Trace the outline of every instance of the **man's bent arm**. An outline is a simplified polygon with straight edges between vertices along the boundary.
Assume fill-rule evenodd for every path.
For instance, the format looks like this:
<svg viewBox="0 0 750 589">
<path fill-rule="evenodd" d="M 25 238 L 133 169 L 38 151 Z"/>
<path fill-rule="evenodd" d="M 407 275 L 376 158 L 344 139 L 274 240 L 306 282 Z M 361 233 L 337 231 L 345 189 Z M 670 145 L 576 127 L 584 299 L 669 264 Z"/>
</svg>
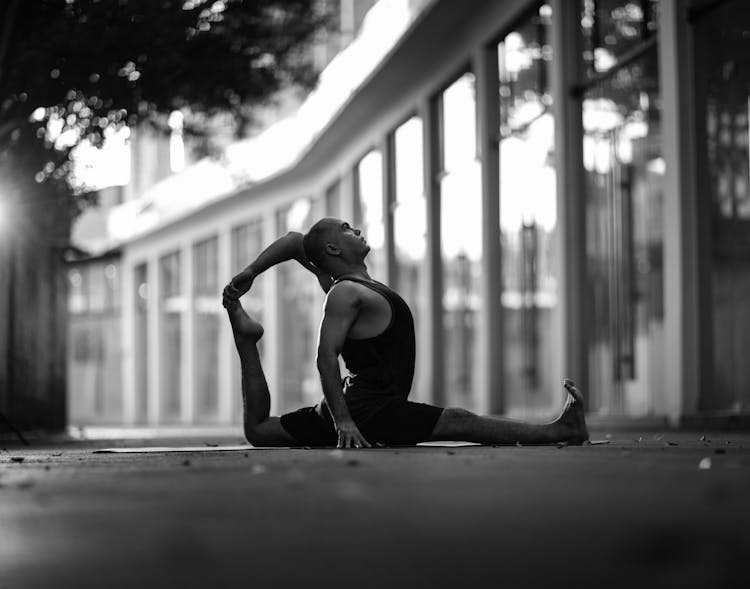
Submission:
<svg viewBox="0 0 750 589">
<path fill-rule="evenodd" d="M 273 266 L 289 260 L 296 260 L 305 268 L 315 275 L 324 291 L 328 292 L 333 282 L 332 278 L 311 264 L 304 253 L 303 242 L 303 234 L 296 232 L 290 232 L 278 239 L 265 249 L 261 253 L 255 260 L 233 278 L 230 284 L 243 293 L 249 289 L 254 279 L 263 272 Z"/>
</svg>

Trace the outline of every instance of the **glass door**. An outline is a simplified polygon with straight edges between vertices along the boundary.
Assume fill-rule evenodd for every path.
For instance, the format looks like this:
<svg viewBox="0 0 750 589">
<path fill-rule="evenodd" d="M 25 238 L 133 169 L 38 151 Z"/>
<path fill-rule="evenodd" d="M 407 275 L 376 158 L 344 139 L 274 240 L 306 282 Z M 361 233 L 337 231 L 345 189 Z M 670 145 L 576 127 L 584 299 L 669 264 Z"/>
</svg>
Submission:
<svg viewBox="0 0 750 589">
<path fill-rule="evenodd" d="M 665 163 L 661 155 L 660 116 L 656 47 L 652 46 L 642 56 L 589 86 L 583 97 L 584 155 L 587 182 L 586 225 L 588 294 L 591 312 L 588 318 L 589 366 L 592 411 L 600 414 L 637 416 L 653 413 L 652 397 L 662 388 L 663 344 L 663 179 Z"/>
</svg>

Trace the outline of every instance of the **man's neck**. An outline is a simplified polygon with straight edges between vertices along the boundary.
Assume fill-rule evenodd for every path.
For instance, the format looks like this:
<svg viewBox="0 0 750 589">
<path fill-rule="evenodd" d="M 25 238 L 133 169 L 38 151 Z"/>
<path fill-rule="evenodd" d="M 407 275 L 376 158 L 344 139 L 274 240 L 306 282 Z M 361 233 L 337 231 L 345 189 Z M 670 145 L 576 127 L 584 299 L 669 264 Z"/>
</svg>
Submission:
<svg viewBox="0 0 750 589">
<path fill-rule="evenodd" d="M 338 280 L 344 278 L 359 278 L 367 280 L 373 280 L 370 276 L 365 265 L 363 264 L 360 266 L 354 266 L 346 268 L 342 268 L 340 271 L 333 275 L 334 280 Z"/>
</svg>

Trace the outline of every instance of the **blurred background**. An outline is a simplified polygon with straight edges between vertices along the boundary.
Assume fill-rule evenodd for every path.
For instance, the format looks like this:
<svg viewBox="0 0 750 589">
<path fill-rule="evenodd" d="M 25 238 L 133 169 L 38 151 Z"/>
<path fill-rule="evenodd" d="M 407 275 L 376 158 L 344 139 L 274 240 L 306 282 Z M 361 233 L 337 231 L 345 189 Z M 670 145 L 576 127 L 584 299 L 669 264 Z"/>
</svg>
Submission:
<svg viewBox="0 0 750 589">
<path fill-rule="evenodd" d="M 750 408 L 750 267 L 750 62 L 750 4 L 737 0 L 464 0 L 166 1 L 8 1 L 0 11 L 0 410 L 8 423 L 24 430 L 126 428 L 238 428 L 241 418 L 240 369 L 219 296 L 224 284 L 280 234 L 306 230 L 320 216 L 343 217 L 362 229 L 372 247 L 367 269 L 402 293 L 414 312 L 419 347 L 412 399 L 537 421 L 560 410 L 562 377 L 573 377 L 587 393 L 589 418 L 627 423 L 748 423 Z M 241 302 L 264 326 L 262 357 L 276 414 L 316 402 L 322 394 L 313 358 L 323 296 L 315 280 L 298 265 L 286 264 L 265 273 Z"/>
</svg>

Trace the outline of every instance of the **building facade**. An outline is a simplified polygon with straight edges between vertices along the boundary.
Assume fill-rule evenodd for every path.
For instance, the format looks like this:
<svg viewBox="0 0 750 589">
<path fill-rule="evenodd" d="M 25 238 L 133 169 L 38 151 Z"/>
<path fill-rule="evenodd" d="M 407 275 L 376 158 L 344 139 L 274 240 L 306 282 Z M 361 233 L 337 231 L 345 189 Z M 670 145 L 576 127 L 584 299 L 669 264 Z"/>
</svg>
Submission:
<svg viewBox="0 0 750 589">
<path fill-rule="evenodd" d="M 119 367 L 107 370 L 107 379 L 121 379 L 114 411 L 101 421 L 125 424 L 232 424 L 241 418 L 239 367 L 220 299 L 221 287 L 269 243 L 289 230 L 302 231 L 324 214 L 350 219 L 364 231 L 372 248 L 368 261 L 369 273 L 400 291 L 414 311 L 418 345 L 414 400 L 533 419 L 559 409 L 563 376 L 573 377 L 587 394 L 591 416 L 665 419 L 674 424 L 690 419 L 747 415 L 750 407 L 750 367 L 743 357 L 750 341 L 750 195 L 748 140 L 750 69 L 742 56 L 750 54 L 750 10 L 744 3 L 667 0 L 501 0 L 419 2 L 402 34 L 286 168 L 175 213 L 166 214 L 120 240 L 117 266 L 120 324 L 107 333 L 121 343 Z M 242 303 L 265 327 L 262 355 L 275 414 L 316 402 L 322 395 L 313 359 L 323 297 L 311 275 L 292 263 L 264 273 Z"/>
</svg>

